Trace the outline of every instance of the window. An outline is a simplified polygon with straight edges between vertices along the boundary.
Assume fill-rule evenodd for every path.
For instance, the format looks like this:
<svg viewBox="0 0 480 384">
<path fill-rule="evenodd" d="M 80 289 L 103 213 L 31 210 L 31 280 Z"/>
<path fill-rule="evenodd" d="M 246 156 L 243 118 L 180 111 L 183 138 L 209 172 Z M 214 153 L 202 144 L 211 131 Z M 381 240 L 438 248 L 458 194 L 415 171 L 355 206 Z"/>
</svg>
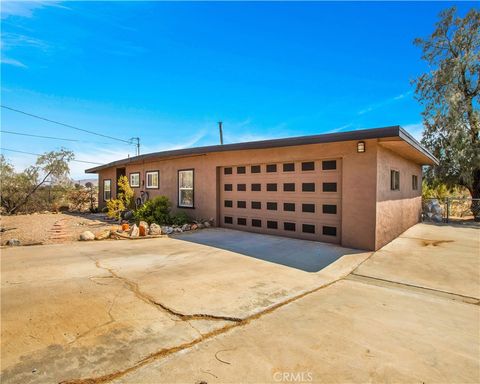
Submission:
<svg viewBox="0 0 480 384">
<path fill-rule="evenodd" d="M 418 176 L 416 175 L 412 175 L 412 189 L 414 190 L 418 190 Z"/>
<path fill-rule="evenodd" d="M 391 170 L 391 174 L 390 185 L 391 190 L 400 190 L 400 175 L 399 171 L 393 170 Z"/>
<path fill-rule="evenodd" d="M 253 201 L 251 203 L 251 208 L 254 209 L 261 209 L 261 202 Z"/>
<path fill-rule="evenodd" d="M 295 203 L 284 203 L 283 206 L 283 210 L 286 211 L 295 211 Z"/>
<path fill-rule="evenodd" d="M 232 174 L 232 168 L 230 167 L 226 167 L 228 168 L 224 168 L 224 174 L 227 175 Z"/>
<path fill-rule="evenodd" d="M 246 201 L 237 201 L 237 208 L 246 208 Z"/>
<path fill-rule="evenodd" d="M 336 205 L 332 205 L 324 204 L 326 205 L 322 205 L 322 212 L 325 214 L 336 214 L 337 212 L 337 207 Z"/>
<path fill-rule="evenodd" d="M 232 184 L 224 184 L 224 191 L 232 191 L 233 189 L 233 188 Z"/>
<path fill-rule="evenodd" d="M 267 210 L 277 210 L 277 203 L 275 202 L 267 202 Z"/>
<path fill-rule="evenodd" d="M 267 183 L 267 191 L 277 191 L 277 184 L 275 183 Z"/>
<path fill-rule="evenodd" d="M 295 164 L 293 163 L 287 163 L 283 164 L 283 171 L 286 172 L 291 172 L 295 171 Z"/>
<path fill-rule="evenodd" d="M 103 183 L 103 197 L 104 201 L 107 201 L 111 199 L 111 181 L 110 179 L 106 179 Z"/>
<path fill-rule="evenodd" d="M 231 200 L 224 200 L 224 207 L 233 207 L 233 201 Z"/>
<path fill-rule="evenodd" d="M 302 171 L 311 171 L 315 169 L 315 163 L 313 162 L 303 162 L 302 165 Z"/>
<path fill-rule="evenodd" d="M 247 219 L 245 218 L 237 218 L 237 224 L 240 225 L 247 225 Z"/>
<path fill-rule="evenodd" d="M 233 218 L 230 216 L 225 216 L 224 219 L 224 223 L 227 224 L 233 224 Z"/>
<path fill-rule="evenodd" d="M 147 171 L 146 174 L 146 188 L 149 189 L 158 189 L 159 187 L 159 172 L 157 171 Z"/>
<path fill-rule="evenodd" d="M 306 233 L 310 233 L 314 234 L 315 232 L 315 225 L 309 224 L 303 224 L 302 227 L 302 232 Z"/>
<path fill-rule="evenodd" d="M 327 161 L 322 161 L 322 170 L 335 170 L 336 168 L 336 160 L 331 160 Z"/>
<path fill-rule="evenodd" d="M 188 170 L 180 170 L 178 173 L 178 192 L 179 194 L 178 199 L 178 203 L 179 207 L 183 207 L 192 208 L 194 207 L 194 169 Z"/>
<path fill-rule="evenodd" d="M 294 192 L 295 190 L 295 183 L 284 183 L 283 186 L 283 191 L 288 192 Z"/>
<path fill-rule="evenodd" d="M 131 173 L 130 176 L 130 186 L 135 188 L 136 187 L 140 187 L 140 173 L 136 172 L 138 173 Z"/>
<path fill-rule="evenodd" d="M 296 229 L 296 224 L 294 223 L 288 222 L 284 222 L 284 230 L 289 231 L 295 231 Z"/>
<path fill-rule="evenodd" d="M 337 192 L 337 183 L 323 183 L 323 192 Z"/>
<path fill-rule="evenodd" d="M 246 191 L 246 184 L 237 184 L 237 191 Z"/>
<path fill-rule="evenodd" d="M 261 172 L 261 168 L 260 165 L 253 165 L 255 166 L 251 166 L 251 173 L 259 173 Z"/>
<path fill-rule="evenodd" d="M 302 212 L 313 213 L 315 213 L 315 204 L 303 203 L 302 206 Z"/>
<path fill-rule="evenodd" d="M 259 219 L 252 219 L 252 227 L 261 227 L 261 220 Z"/>
<path fill-rule="evenodd" d="M 322 231 L 323 235 L 332 236 L 336 236 L 336 227 L 327 226 L 323 226 Z"/>
<path fill-rule="evenodd" d="M 302 183 L 302 192 L 315 192 L 315 183 Z"/>
<path fill-rule="evenodd" d="M 267 221 L 267 228 L 270 229 L 278 229 L 278 225 L 277 221 Z"/>
<path fill-rule="evenodd" d="M 261 191 L 261 184 L 257 183 L 255 184 L 251 184 L 251 191 Z"/>
<path fill-rule="evenodd" d="M 277 165 L 275 164 L 268 164 L 266 167 L 266 171 L 269 172 L 277 172 Z"/>
<path fill-rule="evenodd" d="M 246 172 L 246 167 L 244 166 L 239 166 L 241 167 L 237 167 L 237 174 L 245 174 Z"/>
</svg>

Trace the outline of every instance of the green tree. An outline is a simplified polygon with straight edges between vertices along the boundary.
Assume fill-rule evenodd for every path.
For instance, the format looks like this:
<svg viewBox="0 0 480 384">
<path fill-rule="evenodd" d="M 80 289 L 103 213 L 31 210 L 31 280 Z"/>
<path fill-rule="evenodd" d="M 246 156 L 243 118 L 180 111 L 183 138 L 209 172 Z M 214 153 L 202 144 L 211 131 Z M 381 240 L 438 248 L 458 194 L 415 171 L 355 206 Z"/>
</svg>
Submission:
<svg viewBox="0 0 480 384">
<path fill-rule="evenodd" d="M 8 214 L 17 213 L 46 182 L 55 183 L 63 182 L 67 179 L 69 172 L 69 168 L 68 164 L 74 157 L 73 152 L 63 149 L 59 151 L 52 151 L 44 154 L 38 157 L 35 165 L 29 167 L 22 172 L 17 173 L 11 164 L 7 162 L 2 155 L 0 161 L 1 193 L 1 204 Z"/>
<path fill-rule="evenodd" d="M 439 166 L 431 168 L 427 174 L 427 179 L 436 179 L 450 186 L 458 185 L 466 187 L 473 198 L 480 198 L 480 141 L 479 136 L 480 52 L 480 12 L 473 8 L 462 18 L 456 14 L 456 7 L 440 12 L 440 18 L 432 35 L 425 39 L 417 38 L 413 43 L 422 48 L 423 53 L 422 57 L 428 64 L 430 70 L 419 77 L 414 81 L 416 88 L 416 97 L 424 107 L 423 118 L 425 127 L 422 142 L 439 160 Z M 471 205 L 477 219 L 479 219 L 480 204 Z"/>
</svg>

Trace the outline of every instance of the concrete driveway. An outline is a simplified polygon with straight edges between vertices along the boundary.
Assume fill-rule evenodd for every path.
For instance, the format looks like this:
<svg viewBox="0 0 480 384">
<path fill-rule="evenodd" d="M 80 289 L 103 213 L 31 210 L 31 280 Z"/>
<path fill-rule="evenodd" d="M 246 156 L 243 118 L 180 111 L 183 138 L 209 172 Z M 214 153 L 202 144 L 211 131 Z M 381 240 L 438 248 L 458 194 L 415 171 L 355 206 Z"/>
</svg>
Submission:
<svg viewBox="0 0 480 384">
<path fill-rule="evenodd" d="M 364 251 L 357 250 L 343 247 L 333 244 L 287 238 L 283 237 L 259 234 L 244 232 L 222 228 L 218 228 L 214 230 L 206 231 L 185 232 L 175 238 L 199 244 L 207 245 L 213 247 L 231 251 L 236 253 L 309 272 L 318 272 L 339 259 L 346 255 L 352 255 L 358 253 L 364 253 Z"/>
<path fill-rule="evenodd" d="M 312 273 L 179 238 L 132 241 L 110 241 L 2 250 L 2 383 L 57 382 L 80 383 L 168 383 L 351 382 L 445 382 L 478 383 L 480 379 L 479 243 L 479 229 L 419 224 L 375 254 L 348 252 L 319 272 Z M 208 239 L 218 230 L 199 231 Z"/>
<path fill-rule="evenodd" d="M 197 344 L 247 322 L 263 314 L 344 277 L 371 254 L 345 249 L 337 250 L 336 262 L 317 273 L 311 273 L 226 250 L 196 243 L 190 240 L 204 237 L 208 239 L 216 238 L 222 230 L 210 229 L 199 231 L 186 242 L 186 237 L 82 243 L 2 249 L 1 261 L 2 287 L 1 322 L 2 339 L 1 344 L 2 383 L 57 382 L 93 377 L 105 377 L 110 378 L 162 355 Z M 256 240 L 268 244 L 272 253 L 291 253 L 299 257 L 309 257 L 312 247 L 312 242 L 277 238 L 277 243 L 269 236 L 257 235 Z M 327 249 L 319 243 L 315 249 Z M 324 258 L 331 260 L 327 253 Z"/>
</svg>

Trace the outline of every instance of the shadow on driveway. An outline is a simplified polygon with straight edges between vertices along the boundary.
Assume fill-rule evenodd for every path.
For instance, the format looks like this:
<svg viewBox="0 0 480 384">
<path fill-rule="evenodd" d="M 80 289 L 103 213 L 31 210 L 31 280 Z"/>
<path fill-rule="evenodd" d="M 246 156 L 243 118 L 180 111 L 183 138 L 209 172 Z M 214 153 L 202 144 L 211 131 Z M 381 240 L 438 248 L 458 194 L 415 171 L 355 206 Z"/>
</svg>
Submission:
<svg viewBox="0 0 480 384">
<path fill-rule="evenodd" d="M 360 253 L 364 251 L 341 247 L 333 244 L 268 235 L 245 232 L 221 228 L 212 228 L 199 231 L 183 233 L 175 236 L 176 239 L 210 246 L 230 251 L 270 262 L 275 263 L 309 272 L 317 272 L 334 262 L 345 255 Z"/>
</svg>

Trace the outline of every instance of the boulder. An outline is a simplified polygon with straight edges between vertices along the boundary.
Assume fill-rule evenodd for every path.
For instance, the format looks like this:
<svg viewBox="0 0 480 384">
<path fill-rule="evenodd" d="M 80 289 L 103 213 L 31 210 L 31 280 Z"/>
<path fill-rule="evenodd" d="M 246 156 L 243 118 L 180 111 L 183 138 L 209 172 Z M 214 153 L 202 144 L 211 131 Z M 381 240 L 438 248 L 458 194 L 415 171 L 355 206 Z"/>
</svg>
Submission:
<svg viewBox="0 0 480 384">
<path fill-rule="evenodd" d="M 149 228 L 149 235 L 160 235 L 162 234 L 162 230 L 160 226 L 158 224 L 154 223 L 152 223 Z"/>
<path fill-rule="evenodd" d="M 135 223 L 131 228 L 129 232 L 130 237 L 139 237 L 139 229 L 137 225 Z"/>
<path fill-rule="evenodd" d="M 173 233 L 174 230 L 173 227 L 169 226 L 163 226 L 162 228 L 161 226 L 162 233 L 164 233 L 168 235 L 169 234 Z"/>
<path fill-rule="evenodd" d="M 149 228 L 148 223 L 144 221 L 140 221 L 139 226 L 139 235 L 142 236 L 146 236 L 148 234 Z"/>
<path fill-rule="evenodd" d="M 198 228 L 198 224 L 195 223 L 191 225 L 190 229 L 193 230 L 197 230 Z"/>
<path fill-rule="evenodd" d="M 174 232 L 177 233 L 182 233 L 183 231 L 180 227 L 176 227 L 175 229 L 174 227 Z"/>
<path fill-rule="evenodd" d="M 198 223 L 197 226 L 198 229 L 201 229 L 205 227 L 204 224 L 200 223 Z"/>
<path fill-rule="evenodd" d="M 105 230 L 100 231 L 96 233 L 95 234 L 95 240 L 101 240 L 108 239 L 110 236 L 110 231 L 109 229 L 105 229 Z"/>
<path fill-rule="evenodd" d="M 190 224 L 185 224 L 181 227 L 182 231 L 189 231 L 191 228 Z"/>
<path fill-rule="evenodd" d="M 203 225 L 205 228 L 209 228 L 211 226 L 210 222 L 206 221 L 203 223 Z"/>
<path fill-rule="evenodd" d="M 90 231 L 85 231 L 80 234 L 80 238 L 78 238 L 82 241 L 90 241 L 95 239 L 95 235 Z"/>
<path fill-rule="evenodd" d="M 134 212 L 131 210 L 127 211 L 122 212 L 122 218 L 126 220 L 130 220 L 133 219 L 134 215 Z"/>
<path fill-rule="evenodd" d="M 6 243 L 7 246 L 20 246 L 21 244 L 21 243 L 18 239 L 12 238 L 14 239 L 9 239 Z"/>
</svg>

